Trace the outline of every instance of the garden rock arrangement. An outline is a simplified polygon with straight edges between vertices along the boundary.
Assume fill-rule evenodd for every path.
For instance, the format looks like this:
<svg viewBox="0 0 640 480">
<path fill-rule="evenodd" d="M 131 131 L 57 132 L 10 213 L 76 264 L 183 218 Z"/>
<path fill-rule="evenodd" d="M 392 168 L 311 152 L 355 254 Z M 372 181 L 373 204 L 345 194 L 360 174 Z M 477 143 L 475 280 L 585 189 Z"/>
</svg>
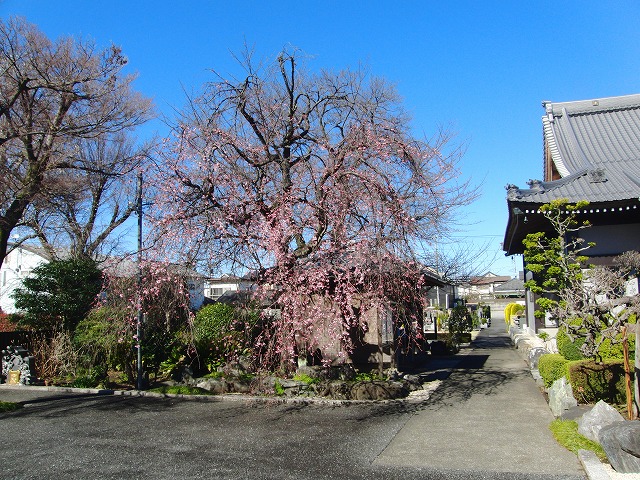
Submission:
<svg viewBox="0 0 640 480">
<path fill-rule="evenodd" d="M 572 388 L 565 377 L 563 377 L 553 382 L 555 383 L 548 389 L 548 400 L 549 406 L 555 417 L 560 417 L 564 411 L 577 406 L 578 404 L 573 394 Z"/>
<path fill-rule="evenodd" d="M 640 421 L 622 421 L 613 423 L 602 428 L 599 433 L 599 441 L 607 456 L 613 468 L 620 473 L 640 473 Z"/>
<path fill-rule="evenodd" d="M 284 378 L 271 375 L 253 375 L 246 373 L 243 369 L 225 368 L 213 375 L 194 379 L 188 372 L 182 378 L 180 383 L 201 388 L 215 394 L 242 393 L 242 394 L 275 395 L 286 397 L 318 397 L 334 400 L 388 400 L 404 398 L 411 392 L 423 389 L 423 378 L 418 375 L 405 375 L 394 370 L 386 373 L 384 381 L 373 376 L 367 379 L 360 379 L 350 365 L 326 369 L 319 367 L 301 367 L 293 378 Z"/>
<path fill-rule="evenodd" d="M 597 402 L 595 406 L 588 412 L 583 415 L 578 421 L 578 433 L 595 442 L 599 442 L 599 433 L 602 428 L 611 424 L 624 421 L 624 417 L 614 408 L 602 400 Z"/>
</svg>

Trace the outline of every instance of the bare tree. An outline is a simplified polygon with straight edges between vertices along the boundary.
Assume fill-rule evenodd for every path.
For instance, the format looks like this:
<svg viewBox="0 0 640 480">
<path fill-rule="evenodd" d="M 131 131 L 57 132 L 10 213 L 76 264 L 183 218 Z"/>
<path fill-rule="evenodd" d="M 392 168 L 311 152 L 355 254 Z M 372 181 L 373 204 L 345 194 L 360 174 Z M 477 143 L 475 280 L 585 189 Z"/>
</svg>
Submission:
<svg viewBox="0 0 640 480">
<path fill-rule="evenodd" d="M 13 18 L 0 24 L 0 266 L 6 255 L 10 233 L 22 224 L 26 210 L 36 197 L 44 192 L 46 184 L 76 167 L 75 149 L 78 139 L 89 139 L 135 127 L 148 119 L 151 111 L 151 102 L 132 90 L 133 75 L 123 75 L 122 71 L 127 62 L 120 49 L 114 45 L 104 50 L 98 50 L 92 42 L 66 37 L 52 42 L 34 26 L 19 18 Z"/>
<path fill-rule="evenodd" d="M 74 169 L 53 172 L 25 216 L 25 224 L 30 227 L 52 258 L 56 258 L 59 247 L 64 246 L 71 256 L 97 259 L 113 252 L 119 245 L 120 237 L 116 236 L 118 227 L 122 226 L 136 210 L 136 176 L 145 166 L 149 147 L 136 147 L 132 139 L 121 132 L 111 135 L 104 135 L 94 139 L 78 139 L 75 143 L 76 147 L 73 161 Z"/>
</svg>

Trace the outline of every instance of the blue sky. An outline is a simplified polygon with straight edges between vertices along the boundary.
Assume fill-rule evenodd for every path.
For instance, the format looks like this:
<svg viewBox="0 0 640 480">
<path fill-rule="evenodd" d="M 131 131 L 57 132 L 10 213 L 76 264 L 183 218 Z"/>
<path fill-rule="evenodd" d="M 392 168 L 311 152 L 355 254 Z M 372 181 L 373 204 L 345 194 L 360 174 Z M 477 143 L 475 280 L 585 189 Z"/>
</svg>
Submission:
<svg viewBox="0 0 640 480">
<path fill-rule="evenodd" d="M 506 258 L 500 251 L 507 219 L 505 184 L 525 186 L 527 180 L 542 177 L 542 100 L 567 101 L 640 93 L 640 2 L 634 1 L 429 1 L 226 1 L 64 1 L 0 0 L 0 18 L 21 14 L 52 38 L 68 34 L 93 38 L 99 46 L 120 45 L 129 59 L 129 70 L 138 72 L 137 89 L 154 100 L 159 111 L 169 116 L 184 104 L 185 92 L 197 92 L 203 83 L 212 79 L 211 68 L 222 73 L 238 71 L 231 53 L 241 51 L 245 43 L 255 50 L 256 59 L 273 59 L 284 46 L 296 46 L 312 57 L 310 68 L 341 69 L 365 64 L 373 74 L 395 83 L 412 118 L 416 134 L 432 136 L 440 125 L 454 130 L 467 148 L 462 164 L 462 175 L 481 185 L 482 197 L 460 215 L 469 226 L 457 233 L 459 242 L 488 246 L 487 258 L 497 257 L 489 269 L 497 274 L 512 275 L 521 268 L 521 259 Z"/>
</svg>

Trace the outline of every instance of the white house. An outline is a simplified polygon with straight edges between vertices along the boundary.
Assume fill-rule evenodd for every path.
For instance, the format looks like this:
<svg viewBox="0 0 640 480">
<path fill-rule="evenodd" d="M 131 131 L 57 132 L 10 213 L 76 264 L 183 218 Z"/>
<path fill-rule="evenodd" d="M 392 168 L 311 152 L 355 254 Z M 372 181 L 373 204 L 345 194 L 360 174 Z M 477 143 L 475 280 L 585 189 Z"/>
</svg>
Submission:
<svg viewBox="0 0 640 480">
<path fill-rule="evenodd" d="M 0 268 L 0 309 L 5 313 L 16 313 L 15 302 L 10 296 L 16 289 L 22 285 L 23 279 L 29 276 L 35 267 L 50 261 L 50 258 L 43 248 L 24 245 L 22 245 L 9 252 Z"/>
<path fill-rule="evenodd" d="M 3 313 L 16 313 L 15 302 L 10 296 L 16 289 L 21 286 L 24 279 L 30 275 L 34 268 L 51 260 L 49 256 L 43 248 L 32 246 L 23 245 L 16 248 L 8 254 L 0 269 L 0 308 Z M 187 271 L 187 285 L 190 296 L 190 307 L 194 310 L 200 309 L 204 301 L 204 278 L 195 271 Z M 129 259 L 119 259 L 116 261 L 107 261 L 100 265 L 102 269 L 110 270 L 117 276 L 137 276 L 137 263 Z M 173 265 L 176 270 L 181 267 Z"/>
<path fill-rule="evenodd" d="M 487 299 L 494 298 L 495 294 L 495 288 L 511 280 L 511 276 L 499 276 L 491 272 L 487 272 L 483 276 L 473 277 L 466 283 L 458 286 L 458 295 L 462 298 L 468 299 L 472 298 L 479 299 Z"/>
<path fill-rule="evenodd" d="M 247 291 L 252 290 L 254 283 L 247 277 L 236 277 L 238 276 L 224 274 L 219 277 L 212 277 L 204 280 L 204 298 L 215 301 L 222 297 L 225 293 L 230 292 Z"/>
</svg>

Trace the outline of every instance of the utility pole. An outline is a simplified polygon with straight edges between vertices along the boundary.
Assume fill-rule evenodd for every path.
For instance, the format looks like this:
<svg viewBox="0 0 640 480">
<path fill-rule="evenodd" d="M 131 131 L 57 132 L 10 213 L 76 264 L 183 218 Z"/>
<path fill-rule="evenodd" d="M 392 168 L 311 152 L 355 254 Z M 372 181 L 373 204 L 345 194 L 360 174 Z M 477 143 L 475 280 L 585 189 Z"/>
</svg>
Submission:
<svg viewBox="0 0 640 480">
<path fill-rule="evenodd" d="M 142 171 L 138 175 L 137 207 L 138 225 L 138 245 L 137 252 L 138 274 L 137 282 L 138 290 L 138 308 L 136 326 L 137 352 L 137 377 L 136 388 L 143 391 L 143 370 L 141 344 L 143 314 L 142 307 L 142 238 L 143 216 L 142 191 L 142 184 L 143 182 Z"/>
</svg>

